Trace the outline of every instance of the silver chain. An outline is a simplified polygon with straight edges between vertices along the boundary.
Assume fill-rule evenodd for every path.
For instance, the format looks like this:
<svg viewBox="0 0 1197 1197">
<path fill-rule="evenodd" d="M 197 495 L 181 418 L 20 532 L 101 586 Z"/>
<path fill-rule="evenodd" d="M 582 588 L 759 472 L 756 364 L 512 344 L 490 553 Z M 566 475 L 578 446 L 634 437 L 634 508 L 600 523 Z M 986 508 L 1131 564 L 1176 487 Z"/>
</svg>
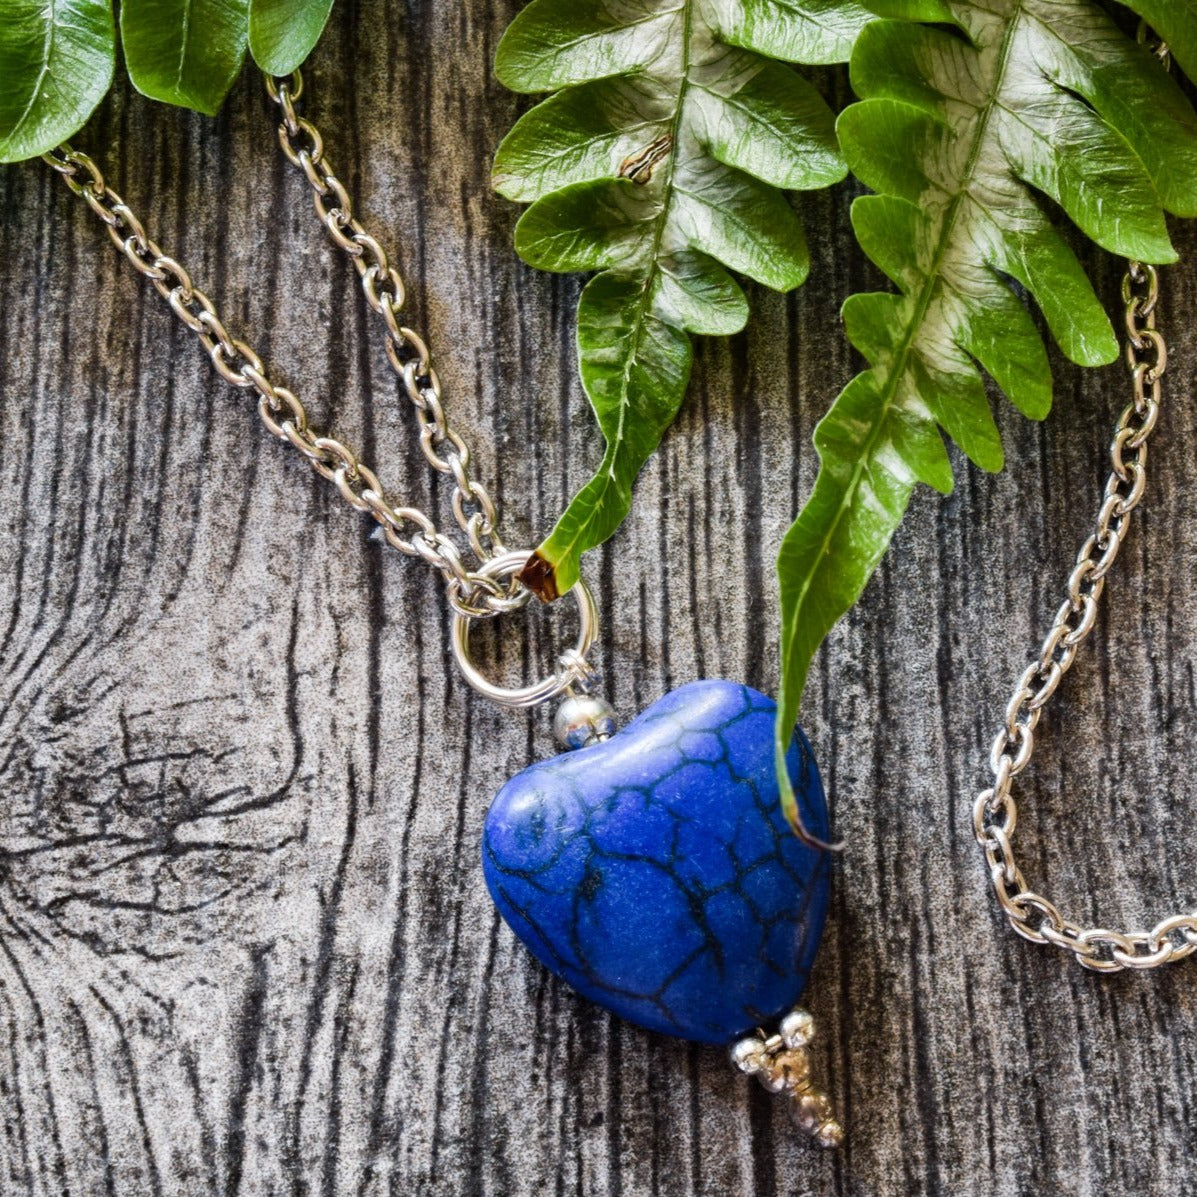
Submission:
<svg viewBox="0 0 1197 1197">
<path fill-rule="evenodd" d="M 385 496 L 376 474 L 340 439 L 313 430 L 303 403 L 287 388 L 273 384 L 253 347 L 230 333 L 210 298 L 194 284 L 187 270 L 149 238 L 139 218 L 108 184 L 90 156 L 65 144 L 42 157 L 103 222 L 115 244 L 202 343 L 219 375 L 233 387 L 257 392 L 260 420 L 271 434 L 295 448 L 353 509 L 371 515 L 382 527 L 387 542 L 402 553 L 422 559 L 443 576 L 450 605 L 461 618 L 486 618 L 524 606 L 530 597 L 511 571 L 486 570 L 487 563 L 509 555 L 498 534 L 496 506 L 483 485 L 470 476 L 470 451 L 444 414 L 440 384 L 425 341 L 398 318 L 404 302 L 404 284 L 381 245 L 355 218 L 348 193 L 328 165 L 320 132 L 294 110 L 304 85 L 298 71 L 287 80 L 267 80 L 267 91 L 282 112 L 279 140 L 289 160 L 301 169 L 312 188 L 316 212 L 334 242 L 350 256 L 357 270 L 368 306 L 381 317 L 386 333 L 386 353 L 415 412 L 422 451 L 432 469 L 453 478 L 452 507 L 456 521 L 466 537 L 477 566 L 468 567 L 456 543 L 437 528 L 432 518 L 417 508 L 392 504 Z"/>
<path fill-rule="evenodd" d="M 1197 952 L 1197 913 L 1173 915 L 1160 921 L 1152 930 L 1123 933 L 1100 928 L 1084 928 L 1064 918 L 1052 902 L 1029 888 L 1011 848 L 1018 814 L 1011 783 L 1032 760 L 1035 730 L 1043 712 L 1094 626 L 1107 576 L 1126 537 L 1131 515 L 1143 497 L 1146 480 L 1147 443 L 1158 421 L 1168 346 L 1155 324 L 1159 285 L 1156 268 L 1132 261 L 1123 284 L 1127 336 L 1126 359 L 1131 373 L 1133 399 L 1120 416 L 1110 450 L 1112 468 L 1094 532 L 1083 544 L 1067 585 L 1067 595 L 1035 660 L 1020 677 L 989 758 L 995 782 L 975 800 L 974 821 L 975 837 L 983 849 L 997 899 L 1016 932 L 1034 943 L 1051 944 L 1071 952 L 1082 966 L 1100 972 L 1154 968 Z"/>
</svg>

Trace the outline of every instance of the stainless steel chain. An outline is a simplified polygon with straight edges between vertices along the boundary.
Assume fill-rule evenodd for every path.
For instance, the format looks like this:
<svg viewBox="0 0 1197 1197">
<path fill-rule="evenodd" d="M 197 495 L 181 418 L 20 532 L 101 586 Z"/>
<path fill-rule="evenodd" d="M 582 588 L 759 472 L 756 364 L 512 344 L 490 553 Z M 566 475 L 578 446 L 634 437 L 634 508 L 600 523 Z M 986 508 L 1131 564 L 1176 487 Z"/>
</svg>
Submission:
<svg viewBox="0 0 1197 1197">
<path fill-rule="evenodd" d="M 301 170 L 312 190 L 315 211 L 332 241 L 348 255 L 358 273 L 366 302 L 383 324 L 386 354 L 414 411 L 422 452 L 432 469 L 453 479 L 452 510 L 475 562 L 469 566 L 457 544 L 422 510 L 389 502 L 375 472 L 342 440 L 313 430 L 304 403 L 290 390 L 271 381 L 260 357 L 246 341 L 232 335 L 210 298 L 194 284 L 187 270 L 153 241 L 134 212 L 109 185 L 92 157 L 65 144 L 42 156 L 105 225 L 112 240 L 203 345 L 219 375 L 234 388 L 256 392 L 261 422 L 272 435 L 296 449 L 351 507 L 376 519 L 391 546 L 432 566 L 444 579 L 448 600 L 456 614 L 452 650 L 469 683 L 494 701 L 511 706 L 535 705 L 593 681 L 594 671 L 585 658 L 593 642 L 597 618 L 593 601 L 581 582 L 575 590 L 582 625 L 575 647 L 562 655 L 555 673 L 533 686 L 508 689 L 488 683 L 469 660 L 468 622 L 523 608 L 532 595 L 517 579 L 529 553 L 508 550 L 499 536 L 496 506 L 485 487 L 471 475 L 470 448 L 450 424 L 442 404 L 441 386 L 425 339 L 399 321 L 406 294 L 402 278 L 378 240 L 355 217 L 350 196 L 328 163 L 321 132 L 295 110 L 304 86 L 298 70 L 290 78 L 266 80 L 267 93 L 280 110 L 279 143 L 288 160 Z"/>
<path fill-rule="evenodd" d="M 1083 544 L 1067 585 L 1067 594 L 1035 661 L 1022 674 L 1006 710 L 1005 724 L 994 741 L 990 756 L 994 784 L 979 795 L 973 811 L 976 840 L 983 847 L 996 897 L 1016 932 L 1032 942 L 1055 945 L 1072 953 L 1085 968 L 1103 972 L 1153 968 L 1191 955 L 1197 948 L 1197 913 L 1170 915 L 1149 931 L 1120 932 L 1099 928 L 1084 928 L 1065 918 L 1051 901 L 1029 888 L 1011 848 L 1018 814 L 1011 783 L 1032 760 L 1035 731 L 1043 712 L 1094 626 L 1106 578 L 1126 537 L 1131 515 L 1144 495 L 1148 441 L 1157 424 L 1167 360 L 1167 343 L 1155 324 L 1160 282 L 1155 268 L 1132 261 L 1123 284 L 1127 338 L 1126 359 L 1131 374 L 1133 399 L 1119 418 L 1110 450 L 1112 468 L 1094 532 Z"/>
<path fill-rule="evenodd" d="M 245 341 L 232 336 L 208 295 L 195 286 L 188 272 L 149 238 L 140 220 L 106 182 L 97 164 L 88 155 L 65 145 L 43 156 L 76 195 L 82 197 L 105 225 L 113 241 L 204 346 L 220 376 L 233 387 L 257 392 L 260 418 L 270 433 L 297 449 L 321 476 L 335 485 L 346 503 L 378 520 L 389 543 L 403 553 L 423 559 L 442 574 L 453 610 L 473 618 L 484 618 L 527 602 L 527 593 L 468 567 L 455 543 L 438 530 L 431 517 L 414 507 L 393 505 L 385 497 L 377 476 L 343 441 L 313 430 L 305 406 L 291 391 L 270 381 L 259 355 Z M 496 507 L 484 487 L 469 475 L 470 451 L 448 422 L 441 403 L 440 385 L 424 340 L 398 321 L 404 298 L 403 282 L 380 245 L 355 219 L 347 192 L 324 160 L 322 137 L 310 123 L 297 117 L 293 104 L 303 85 L 299 75 L 285 82 L 268 81 L 268 91 L 284 113 L 278 132 L 287 156 L 303 170 L 315 192 L 316 209 L 333 239 L 353 258 L 369 307 L 381 316 L 388 334 L 387 355 L 413 405 L 420 428 L 420 446 L 432 469 L 454 478 L 453 511 L 479 565 L 507 551 L 498 536 Z"/>
</svg>

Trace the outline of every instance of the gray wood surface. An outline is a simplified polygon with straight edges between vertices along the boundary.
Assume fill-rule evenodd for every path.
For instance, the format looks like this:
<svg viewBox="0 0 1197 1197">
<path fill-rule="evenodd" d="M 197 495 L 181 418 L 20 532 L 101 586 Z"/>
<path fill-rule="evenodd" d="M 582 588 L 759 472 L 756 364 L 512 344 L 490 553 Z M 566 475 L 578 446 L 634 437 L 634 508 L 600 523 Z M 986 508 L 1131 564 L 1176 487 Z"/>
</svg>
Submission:
<svg viewBox="0 0 1197 1197">
<path fill-rule="evenodd" d="M 808 999 L 826 1029 L 818 1060 L 839 1098 L 851 1140 L 837 1156 L 802 1147 L 771 1100 L 730 1073 L 723 1055 L 621 1026 L 552 982 L 500 925 L 482 887 L 476 849 L 487 800 L 502 778 L 551 747 L 546 718 L 503 713 L 474 700 L 449 667 L 446 611 L 428 571 L 383 550 L 304 468 L 260 433 L 251 406 L 217 380 L 194 344 L 46 168 L 0 171 L 0 1065 L 0 1190 L 5 1194 L 1160 1194 L 1194 1193 L 1194 964 L 1151 976 L 1094 977 L 1000 927 L 970 831 L 970 806 L 1008 689 L 1041 635 L 1100 494 L 1108 430 L 1125 393 L 1125 375 L 1059 366 L 1058 406 L 1042 427 L 1000 409 L 1010 466 L 999 479 L 966 468 L 950 501 L 921 492 L 877 580 L 822 653 L 803 708 L 849 848 L 835 881 L 832 917 Z M 578 282 L 524 269 L 509 244 L 517 210 L 488 190 L 487 159 L 523 104 L 489 74 L 496 38 L 517 4 L 344 2 L 309 71 L 310 103 L 336 164 L 409 277 L 412 320 L 430 332 L 450 408 L 503 501 L 510 542 L 531 543 L 599 454 L 569 351 Z M 812 422 L 856 367 L 835 318 L 845 295 L 878 282 L 852 244 L 844 189 L 801 201 L 813 242 L 812 282 L 792 298 L 756 292 L 747 335 L 703 346 L 685 413 L 639 485 L 636 515 L 589 567 L 606 622 L 600 660 L 623 713 L 698 675 L 776 686 L 774 552 L 813 477 Z M 1145 516 L 1127 549 L 1095 642 L 1047 722 L 1018 834 L 1028 876 L 1082 920 L 1140 925 L 1194 902 L 1197 555 L 1194 266 L 1167 273 L 1165 316 L 1175 368 Z M 247 78 L 215 122 L 164 109 L 120 89 L 78 141 L 102 160 L 114 185 L 322 419 L 379 461 L 392 490 L 422 506 L 446 499 L 432 490 L 350 269 L 322 240 L 299 177 L 278 156 L 266 101 Z M 549 661 L 553 637 L 509 620 L 491 658 L 511 676 Z M 1119 264 L 1092 252 L 1085 256 L 1114 311 Z M 1178 244 L 1197 260 L 1197 230 L 1183 226 Z"/>
</svg>

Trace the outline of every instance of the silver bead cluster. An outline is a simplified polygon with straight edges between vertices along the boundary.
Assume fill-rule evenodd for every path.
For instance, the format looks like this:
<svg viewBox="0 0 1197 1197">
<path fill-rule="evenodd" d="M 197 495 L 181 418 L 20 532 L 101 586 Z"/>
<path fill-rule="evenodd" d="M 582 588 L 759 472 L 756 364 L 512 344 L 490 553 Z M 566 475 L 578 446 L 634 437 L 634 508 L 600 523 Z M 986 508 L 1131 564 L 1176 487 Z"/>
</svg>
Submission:
<svg viewBox="0 0 1197 1197">
<path fill-rule="evenodd" d="M 844 1139 L 844 1129 L 836 1119 L 832 1100 L 811 1080 L 811 1064 L 808 1048 L 815 1035 L 815 1020 L 805 1009 L 796 1008 L 782 1018 L 777 1033 L 768 1036 L 763 1032 L 738 1040 L 729 1051 L 733 1065 L 743 1073 L 756 1077 L 760 1084 L 769 1091 L 786 1096 L 792 1123 L 822 1148 L 840 1147 Z"/>
</svg>

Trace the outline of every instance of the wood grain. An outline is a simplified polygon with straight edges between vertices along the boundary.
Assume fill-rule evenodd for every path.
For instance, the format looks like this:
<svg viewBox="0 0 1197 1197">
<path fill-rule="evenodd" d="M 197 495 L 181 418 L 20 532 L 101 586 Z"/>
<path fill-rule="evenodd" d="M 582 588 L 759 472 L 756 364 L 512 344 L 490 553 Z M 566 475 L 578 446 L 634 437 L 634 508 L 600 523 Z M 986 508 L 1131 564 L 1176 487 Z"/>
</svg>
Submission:
<svg viewBox="0 0 1197 1197">
<path fill-rule="evenodd" d="M 999 405 L 1010 468 L 996 479 L 963 466 L 951 500 L 921 493 L 877 579 L 821 655 L 803 708 L 849 848 L 836 881 L 832 920 L 809 997 L 827 1033 L 820 1054 L 850 1128 L 847 1149 L 825 1156 L 799 1145 L 774 1103 L 730 1073 L 722 1054 L 638 1032 L 575 1000 L 517 947 L 487 901 L 475 858 L 485 804 L 501 778 L 550 748 L 547 718 L 505 714 L 474 700 L 448 666 L 447 614 L 428 572 L 389 553 L 274 443 L 48 169 L 33 165 L 0 172 L 0 445 L 0 1190 L 7 1194 L 952 1194 L 1189 1194 L 1197 1189 L 1193 965 L 1148 977 L 1095 978 L 1000 927 L 970 831 L 970 806 L 1009 687 L 1041 635 L 1099 496 L 1108 431 L 1127 388 L 1119 368 L 1085 374 L 1059 361 L 1056 412 L 1034 427 Z M 308 112 L 328 134 L 330 156 L 409 278 L 412 320 L 430 332 L 451 410 L 503 502 L 509 542 L 530 544 L 583 479 L 600 450 L 571 362 L 576 283 L 522 268 L 510 247 L 517 211 L 488 190 L 488 157 L 524 103 L 496 85 L 487 64 L 517 4 L 345 2 L 310 66 Z M 845 295 L 878 283 L 853 246 L 846 189 L 802 200 L 814 255 L 811 283 L 791 298 L 756 292 L 748 334 L 704 346 L 683 418 L 640 482 L 634 518 L 589 567 L 606 621 L 600 656 L 611 698 L 625 714 L 697 675 L 777 684 L 772 559 L 785 526 L 813 479 L 812 423 L 856 367 L 835 316 Z M 1173 380 L 1145 516 L 1127 548 L 1096 638 L 1047 723 L 1018 833 L 1028 875 L 1080 919 L 1139 925 L 1194 902 L 1197 825 L 1189 815 L 1197 716 L 1197 537 L 1196 288 L 1191 265 L 1165 275 Z M 320 239 L 300 180 L 275 151 L 272 120 L 255 80 L 243 80 L 216 122 L 164 109 L 120 89 L 78 141 L 315 414 L 381 464 L 394 492 L 422 506 L 447 499 L 431 486 L 350 270 Z M 492 659 L 510 673 L 544 666 L 552 638 L 512 620 Z M 1113 311 L 1119 263 L 1086 254 Z M 1197 260 L 1197 231 L 1175 229 L 1187 261 Z M 822 82 L 842 103 L 845 78 L 832 70 Z"/>
</svg>

